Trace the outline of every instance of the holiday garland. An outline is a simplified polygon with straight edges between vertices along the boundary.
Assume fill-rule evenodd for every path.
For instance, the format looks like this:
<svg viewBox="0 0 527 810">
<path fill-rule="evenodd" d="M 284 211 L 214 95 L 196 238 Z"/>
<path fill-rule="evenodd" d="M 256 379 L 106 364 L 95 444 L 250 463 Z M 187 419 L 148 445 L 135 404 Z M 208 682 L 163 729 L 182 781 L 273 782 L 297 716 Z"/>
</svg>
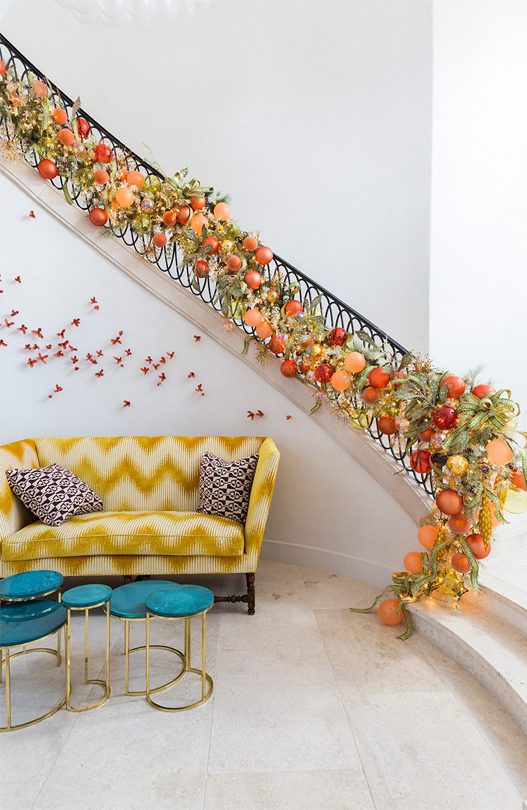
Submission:
<svg viewBox="0 0 527 810">
<path fill-rule="evenodd" d="M 432 510 L 423 520 L 417 536 L 424 551 L 410 551 L 404 558 L 404 571 L 394 573 L 390 584 L 364 612 L 371 611 L 380 601 L 379 614 L 384 624 L 395 625 L 407 620 L 402 639 L 410 633 L 406 604 L 436 591 L 458 599 L 468 588 L 478 588 L 478 562 L 491 552 L 492 527 L 505 520 L 502 512 L 509 490 L 527 490 L 527 453 L 519 447 L 515 427 L 519 408 L 508 392 L 436 369 L 428 359 L 409 353 L 397 363 L 388 345 L 380 347 L 363 331 L 352 334 L 339 327 L 326 326 L 318 298 L 305 307 L 296 297 L 299 285 L 287 283 L 283 272 L 264 273 L 274 256 L 254 233 L 245 231 L 232 219 L 228 201 L 182 171 L 171 177 L 138 171 L 133 156 L 95 136 L 88 121 L 79 115 L 79 100 L 69 112 L 45 82 L 27 73 L 22 82 L 0 61 L 0 112 L 8 125 L 1 141 L 4 157 L 26 158 L 34 151 L 39 155 L 38 171 L 46 181 L 60 176 L 67 201 L 73 202 L 69 188 L 84 195 L 91 223 L 119 236 L 128 226 L 142 243 L 146 257 L 178 249 L 198 280 L 213 278 L 216 299 L 225 318 L 242 318 L 264 353 L 280 356 L 283 376 L 300 379 L 314 387 L 316 411 L 325 400 L 335 412 L 356 428 L 367 430 L 375 421 L 381 434 L 398 438 L 414 472 L 431 475 L 436 496 Z"/>
</svg>

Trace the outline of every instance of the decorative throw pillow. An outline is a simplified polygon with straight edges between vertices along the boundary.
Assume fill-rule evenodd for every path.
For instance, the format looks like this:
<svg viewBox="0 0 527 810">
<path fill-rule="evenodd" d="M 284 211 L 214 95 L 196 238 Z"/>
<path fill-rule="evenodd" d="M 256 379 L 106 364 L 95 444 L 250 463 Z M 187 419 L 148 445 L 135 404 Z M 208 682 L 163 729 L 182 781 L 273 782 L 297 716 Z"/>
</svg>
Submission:
<svg viewBox="0 0 527 810">
<path fill-rule="evenodd" d="M 198 512 L 229 518 L 244 524 L 247 515 L 252 484 L 258 460 L 257 454 L 245 458 L 232 461 L 223 460 L 207 452 L 201 459 L 200 467 L 199 500 Z"/>
<path fill-rule="evenodd" d="M 6 476 L 13 492 L 21 499 L 24 504 L 41 522 L 51 526 L 59 526 L 70 517 L 103 510 L 102 500 L 85 483 L 70 471 L 56 464 L 45 467 L 30 469 L 6 469 Z"/>
</svg>

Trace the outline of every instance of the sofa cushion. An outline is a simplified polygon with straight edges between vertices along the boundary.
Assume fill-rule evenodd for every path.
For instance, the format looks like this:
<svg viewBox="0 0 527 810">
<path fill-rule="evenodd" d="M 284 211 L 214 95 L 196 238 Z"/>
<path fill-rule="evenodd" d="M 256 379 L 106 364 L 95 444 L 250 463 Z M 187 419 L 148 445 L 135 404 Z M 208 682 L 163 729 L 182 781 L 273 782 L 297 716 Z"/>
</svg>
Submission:
<svg viewBox="0 0 527 810">
<path fill-rule="evenodd" d="M 191 512 L 159 511 L 150 512 L 101 512 L 73 517 L 59 526 L 53 527 L 36 522 L 26 526 L 2 541 L 2 556 L 4 560 L 30 560 L 56 557 L 114 555 L 197 555 L 238 556 L 244 553 L 244 528 L 240 523 L 226 518 Z"/>
</svg>

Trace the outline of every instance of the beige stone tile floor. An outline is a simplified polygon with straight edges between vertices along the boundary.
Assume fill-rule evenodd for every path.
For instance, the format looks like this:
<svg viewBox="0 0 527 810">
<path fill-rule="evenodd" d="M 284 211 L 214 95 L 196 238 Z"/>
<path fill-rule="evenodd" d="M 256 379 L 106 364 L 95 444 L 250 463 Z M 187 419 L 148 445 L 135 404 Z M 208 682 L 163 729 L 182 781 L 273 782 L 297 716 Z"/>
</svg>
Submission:
<svg viewBox="0 0 527 810">
<path fill-rule="evenodd" d="M 112 619 L 112 698 L 99 709 L 77 715 L 62 711 L 39 726 L 0 736 L 0 808 L 7 810 L 136 810 L 174 808 L 181 810 L 476 810 L 522 810 L 522 796 L 527 796 L 527 740 L 486 690 L 462 668 L 418 635 L 403 643 L 396 639 L 397 629 L 381 627 L 374 616 L 351 614 L 347 607 L 366 604 L 375 592 L 369 585 L 298 566 L 262 561 L 257 577 L 257 613 L 249 618 L 242 606 L 218 604 L 208 617 L 208 669 L 215 679 L 215 697 L 197 710 L 175 715 L 156 711 L 141 697 L 124 697 L 123 624 Z M 16 720 L 22 720 L 56 700 L 63 682 L 63 671 L 53 665 L 53 658 L 31 656 L 13 661 Z M 97 688 L 82 687 L 82 625 L 79 617 L 73 627 L 75 700 L 95 699 Z M 93 675 L 103 667 L 104 616 L 94 612 L 90 625 Z M 154 677 L 162 679 L 170 675 L 176 660 L 166 653 L 157 653 L 153 662 Z M 157 696 L 172 705 L 191 695 L 198 685 L 189 682 Z M 138 652 L 133 659 L 131 688 L 142 688 L 145 658 Z M 244 581 L 200 579 L 224 593 L 241 592 Z M 158 621 L 154 631 L 159 642 L 173 643 L 176 631 L 171 623 Z M 143 625 L 134 626 L 132 643 L 141 643 Z M 199 661 L 199 638 L 193 637 L 194 660 Z"/>
</svg>

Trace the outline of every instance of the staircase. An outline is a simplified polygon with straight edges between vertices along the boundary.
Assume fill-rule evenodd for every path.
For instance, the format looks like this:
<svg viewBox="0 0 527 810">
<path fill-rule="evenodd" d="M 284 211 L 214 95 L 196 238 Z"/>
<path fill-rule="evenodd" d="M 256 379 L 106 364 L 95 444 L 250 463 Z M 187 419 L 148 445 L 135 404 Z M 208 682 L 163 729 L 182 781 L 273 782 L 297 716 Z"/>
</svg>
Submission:
<svg viewBox="0 0 527 810">
<path fill-rule="evenodd" d="M 507 576 L 507 555 L 511 545 L 522 549 L 527 560 L 527 515 L 515 518 L 512 525 L 500 530 L 493 554 L 481 569 L 481 593 L 463 596 L 460 609 L 454 612 L 432 597 L 409 606 L 416 630 L 468 670 L 481 682 L 511 715 L 527 737 L 527 566 L 524 580 L 511 585 Z M 251 367 L 286 397 L 307 413 L 311 412 L 313 401 L 311 390 L 297 379 L 285 379 L 279 372 L 279 361 L 259 365 L 254 349 L 242 354 L 247 331 L 240 319 L 227 331 L 215 304 L 210 279 L 203 279 L 197 290 L 188 269 L 181 266 L 175 253 L 169 259 L 163 251 L 154 260 L 141 254 L 140 246 L 124 232 L 119 239 L 105 237 L 104 229 L 94 228 L 86 215 L 83 200 L 72 195 L 74 204 L 68 204 L 61 189 L 62 180 L 45 183 L 31 164 L 0 159 L 0 172 L 121 270 L 186 318 Z M 432 490 L 430 476 L 417 474 L 408 467 L 398 439 L 382 435 L 374 423 L 367 434 L 352 429 L 334 418 L 327 409 L 321 408 L 311 416 L 327 434 L 342 447 L 389 493 L 417 524 L 430 505 Z M 333 325 L 353 330 L 365 329 L 376 342 L 389 344 L 395 356 L 402 356 L 406 350 L 377 327 L 281 258 L 277 257 L 270 273 L 278 268 L 300 286 L 300 297 L 309 302 L 320 295 L 326 320 Z M 20 77 L 29 70 L 37 76 L 43 75 L 0 35 L 0 58 L 17 65 Z M 81 109 L 92 126 L 119 148 L 127 149 Z M 137 167 L 151 174 L 158 172 L 135 155 Z M 408 474 L 396 475 L 404 466 Z M 66 104 L 73 103 L 61 94 Z"/>
</svg>

